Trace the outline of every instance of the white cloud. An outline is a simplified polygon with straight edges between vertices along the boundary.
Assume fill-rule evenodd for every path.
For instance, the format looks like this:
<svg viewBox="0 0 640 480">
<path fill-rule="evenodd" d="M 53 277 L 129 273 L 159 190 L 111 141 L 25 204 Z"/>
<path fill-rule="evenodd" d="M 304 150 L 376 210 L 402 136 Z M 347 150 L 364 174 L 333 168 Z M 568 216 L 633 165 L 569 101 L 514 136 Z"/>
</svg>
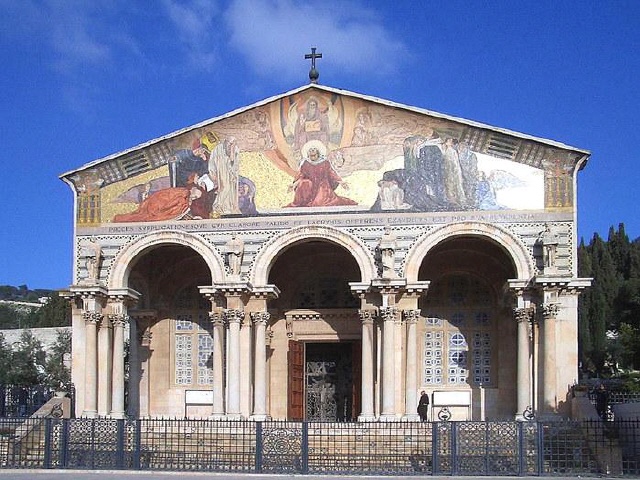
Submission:
<svg viewBox="0 0 640 480">
<path fill-rule="evenodd" d="M 188 2 L 176 0 L 163 0 L 163 4 L 170 20 L 177 32 L 182 46 L 186 51 L 186 57 L 191 67 L 204 70 L 210 70 L 215 64 L 217 57 L 215 50 L 216 25 L 215 20 L 219 12 L 217 5 L 213 0 L 192 0 Z"/>
<path fill-rule="evenodd" d="M 298 2 L 291 0 L 232 0 L 225 17 L 230 36 L 231 46 L 243 55 L 252 69 L 258 73 L 279 75 L 292 78 L 299 77 L 303 55 L 309 52 L 310 46 L 317 46 L 323 58 L 318 65 L 319 70 L 331 67 L 347 73 L 389 74 L 397 70 L 408 56 L 408 49 L 384 27 L 383 18 L 374 11 L 348 0 L 331 0 L 308 2 Z"/>
</svg>

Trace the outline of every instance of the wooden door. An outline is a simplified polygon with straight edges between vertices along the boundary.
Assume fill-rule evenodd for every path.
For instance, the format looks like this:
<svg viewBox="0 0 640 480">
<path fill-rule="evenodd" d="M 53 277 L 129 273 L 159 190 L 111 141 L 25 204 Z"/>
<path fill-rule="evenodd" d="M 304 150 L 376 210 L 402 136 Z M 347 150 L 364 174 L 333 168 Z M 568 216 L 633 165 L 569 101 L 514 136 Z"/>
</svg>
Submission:
<svg viewBox="0 0 640 480">
<path fill-rule="evenodd" d="M 287 416 L 289 420 L 304 420 L 304 384 L 305 372 L 304 363 L 305 359 L 304 350 L 304 343 L 292 340 L 290 340 L 288 354 L 288 412 Z"/>
</svg>

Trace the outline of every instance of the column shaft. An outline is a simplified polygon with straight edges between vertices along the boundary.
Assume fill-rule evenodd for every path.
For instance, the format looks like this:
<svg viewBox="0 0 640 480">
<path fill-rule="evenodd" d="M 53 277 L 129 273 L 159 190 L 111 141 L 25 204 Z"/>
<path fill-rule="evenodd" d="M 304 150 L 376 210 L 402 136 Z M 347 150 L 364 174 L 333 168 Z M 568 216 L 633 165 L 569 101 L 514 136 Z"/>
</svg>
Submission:
<svg viewBox="0 0 640 480">
<path fill-rule="evenodd" d="M 124 328 L 125 322 L 129 319 L 123 314 L 112 315 L 111 319 L 113 326 L 113 367 L 112 390 L 112 399 L 111 418 L 124 418 L 125 377 L 124 340 Z"/>
<path fill-rule="evenodd" d="M 255 420 L 263 420 L 267 418 L 266 401 L 266 342 L 265 338 L 267 321 L 270 317 L 269 312 L 253 312 L 252 317 L 254 322 L 255 340 L 255 357 L 254 370 L 255 374 L 254 383 L 254 406 L 253 413 L 251 418 Z"/>
<path fill-rule="evenodd" d="M 383 350 L 382 354 L 383 360 L 382 385 L 382 408 L 380 420 L 396 420 L 395 409 L 395 350 L 394 346 L 395 342 L 394 334 L 395 330 L 395 321 L 396 309 L 393 307 L 381 307 L 381 313 L 383 320 Z"/>
<path fill-rule="evenodd" d="M 97 356 L 97 324 L 100 320 L 102 315 L 96 312 L 88 312 L 84 312 L 86 330 L 85 353 L 85 397 L 83 417 L 93 418 L 97 416 L 97 387 L 98 383 Z"/>
<path fill-rule="evenodd" d="M 405 394 L 405 411 L 404 418 L 408 420 L 419 420 L 419 417 L 416 410 L 418 401 L 417 392 L 417 337 L 416 328 L 418 319 L 420 314 L 420 310 L 409 310 L 404 312 L 407 330 L 406 347 Z"/>
<path fill-rule="evenodd" d="M 360 421 L 371 421 L 375 419 L 374 406 L 374 359 L 373 344 L 374 340 L 373 327 L 373 311 L 361 310 L 360 315 L 362 322 L 362 336 L 361 369 L 362 374 L 361 383 L 361 412 L 358 419 Z"/>
</svg>

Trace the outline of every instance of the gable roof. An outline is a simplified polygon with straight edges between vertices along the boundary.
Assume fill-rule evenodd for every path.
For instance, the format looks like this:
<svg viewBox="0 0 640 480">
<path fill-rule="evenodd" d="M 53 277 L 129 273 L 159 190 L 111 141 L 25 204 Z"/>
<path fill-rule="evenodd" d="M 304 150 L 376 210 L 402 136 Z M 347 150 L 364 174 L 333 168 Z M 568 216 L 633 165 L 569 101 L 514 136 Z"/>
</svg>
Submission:
<svg viewBox="0 0 640 480">
<path fill-rule="evenodd" d="M 231 111 L 224 114 L 181 129 L 137 145 L 128 149 L 100 158 L 85 164 L 80 167 L 61 174 L 59 178 L 64 179 L 73 175 L 114 159 L 137 151 L 202 127 L 208 126 L 221 120 L 235 116 L 244 112 L 299 93 L 308 90 L 316 89 L 327 92 L 372 102 L 383 105 L 458 123 L 472 127 L 487 130 L 508 136 L 543 144 L 547 146 L 575 152 L 585 157 L 577 168 L 582 169 L 586 163 L 586 158 L 592 153 L 587 150 L 581 149 L 552 140 L 542 138 L 503 128 L 498 127 L 413 106 L 407 105 L 376 97 L 317 84 L 311 83 L 295 89 L 279 94 Z"/>
</svg>

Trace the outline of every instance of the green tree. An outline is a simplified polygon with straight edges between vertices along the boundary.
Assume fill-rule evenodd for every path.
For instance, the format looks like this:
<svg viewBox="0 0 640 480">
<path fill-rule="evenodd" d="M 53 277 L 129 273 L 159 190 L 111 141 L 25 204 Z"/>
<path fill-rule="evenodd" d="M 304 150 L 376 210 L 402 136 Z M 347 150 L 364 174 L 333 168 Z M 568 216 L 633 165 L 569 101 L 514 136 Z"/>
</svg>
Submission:
<svg viewBox="0 0 640 480">
<path fill-rule="evenodd" d="M 56 327 L 71 326 L 71 309 L 68 300 L 60 296 L 55 292 L 48 297 L 49 299 L 44 305 L 34 312 L 34 316 L 33 325 L 38 328 L 45 327 Z"/>
<path fill-rule="evenodd" d="M 71 331 L 61 329 L 57 331 L 57 335 L 55 343 L 53 344 L 47 357 L 45 368 L 45 381 L 48 386 L 56 390 L 60 390 L 70 385 L 71 381 L 70 369 L 67 364 L 70 360 L 71 348 Z"/>
<path fill-rule="evenodd" d="M 45 366 L 45 354 L 40 341 L 36 339 L 30 331 L 26 330 L 22 333 L 19 341 L 14 347 L 11 353 L 9 368 L 7 374 L 7 383 L 18 385 L 37 385 L 41 384 L 44 378 Z"/>
<path fill-rule="evenodd" d="M 4 384 L 8 383 L 8 377 L 9 367 L 11 364 L 11 349 L 7 344 L 3 334 L 0 333 L 0 365 L 4 366 L 0 370 L 0 384 Z"/>
</svg>

